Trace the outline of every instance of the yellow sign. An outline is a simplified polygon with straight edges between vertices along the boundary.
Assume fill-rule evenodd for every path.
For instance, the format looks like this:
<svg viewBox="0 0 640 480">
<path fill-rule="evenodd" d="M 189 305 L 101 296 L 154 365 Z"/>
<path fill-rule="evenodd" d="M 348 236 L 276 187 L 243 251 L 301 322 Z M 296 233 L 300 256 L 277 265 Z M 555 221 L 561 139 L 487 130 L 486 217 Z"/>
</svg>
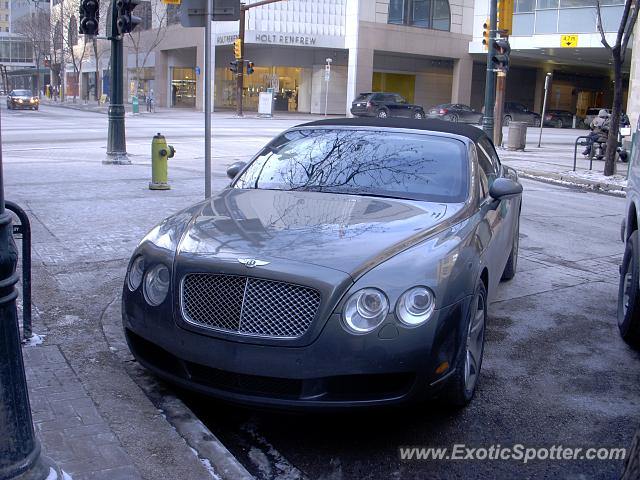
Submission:
<svg viewBox="0 0 640 480">
<path fill-rule="evenodd" d="M 181 0 L 161 0 L 161 3 L 168 5 L 179 5 L 181 4 Z"/>
<path fill-rule="evenodd" d="M 578 35 L 576 34 L 563 34 L 565 35 L 561 35 L 561 47 L 564 48 L 576 48 L 578 45 Z"/>
</svg>

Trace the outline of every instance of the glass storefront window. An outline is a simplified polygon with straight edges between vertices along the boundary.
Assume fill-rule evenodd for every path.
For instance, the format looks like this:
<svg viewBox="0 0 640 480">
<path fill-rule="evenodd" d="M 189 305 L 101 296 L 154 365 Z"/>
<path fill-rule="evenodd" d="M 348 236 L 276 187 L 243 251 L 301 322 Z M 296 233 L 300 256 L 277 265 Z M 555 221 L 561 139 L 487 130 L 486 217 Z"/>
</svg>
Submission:
<svg viewBox="0 0 640 480">
<path fill-rule="evenodd" d="M 182 68 L 172 67 L 171 90 L 171 107 L 184 107 L 195 108 L 196 102 L 196 83 L 195 68 Z"/>
<path fill-rule="evenodd" d="M 298 98 L 302 69 L 295 67 L 265 67 L 255 66 L 253 75 L 244 75 L 243 108 L 249 111 L 257 111 L 260 92 L 266 91 L 272 87 L 274 94 L 274 111 L 298 111 Z M 236 108 L 236 78 L 228 68 L 217 68 L 215 75 L 215 108 Z"/>
</svg>

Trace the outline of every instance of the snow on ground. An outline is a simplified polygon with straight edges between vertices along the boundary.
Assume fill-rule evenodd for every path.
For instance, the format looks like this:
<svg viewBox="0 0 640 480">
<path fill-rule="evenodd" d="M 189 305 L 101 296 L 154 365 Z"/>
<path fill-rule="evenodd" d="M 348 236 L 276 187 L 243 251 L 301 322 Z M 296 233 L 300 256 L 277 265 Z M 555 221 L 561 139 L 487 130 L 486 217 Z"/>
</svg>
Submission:
<svg viewBox="0 0 640 480">
<path fill-rule="evenodd" d="M 610 176 L 606 176 L 602 173 L 594 170 L 581 170 L 577 171 L 567 171 L 562 173 L 563 179 L 572 178 L 596 182 L 610 186 L 620 187 L 620 190 L 627 187 L 627 180 L 626 175 L 622 175 L 618 174 Z"/>
<path fill-rule="evenodd" d="M 42 344 L 44 341 L 45 335 L 40 335 L 33 333 L 31 337 L 23 340 L 23 346 L 28 347 L 33 347 Z"/>
</svg>

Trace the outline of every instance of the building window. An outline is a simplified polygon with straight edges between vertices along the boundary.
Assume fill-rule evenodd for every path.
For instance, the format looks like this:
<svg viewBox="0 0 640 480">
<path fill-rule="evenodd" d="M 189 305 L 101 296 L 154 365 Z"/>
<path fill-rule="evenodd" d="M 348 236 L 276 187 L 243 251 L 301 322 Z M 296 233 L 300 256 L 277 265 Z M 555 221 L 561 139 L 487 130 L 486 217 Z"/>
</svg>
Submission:
<svg viewBox="0 0 640 480">
<path fill-rule="evenodd" d="M 532 13 L 534 10 L 535 0 L 515 0 L 514 13 Z"/>
<path fill-rule="evenodd" d="M 179 24 L 180 22 L 179 11 L 180 5 L 167 4 L 166 7 L 166 17 L 167 25 Z"/>
<path fill-rule="evenodd" d="M 447 31 L 450 31 L 450 12 L 448 0 L 390 0 L 389 8 L 388 23 L 393 24 L 409 25 L 416 27 Z"/>
<path fill-rule="evenodd" d="M 141 1 L 135 9 L 135 15 L 139 16 L 142 21 L 140 25 L 140 30 L 150 30 L 152 27 L 152 7 L 150 1 Z"/>
<path fill-rule="evenodd" d="M 537 0 L 537 4 L 536 9 L 557 9 L 558 7 L 558 0 Z"/>
</svg>

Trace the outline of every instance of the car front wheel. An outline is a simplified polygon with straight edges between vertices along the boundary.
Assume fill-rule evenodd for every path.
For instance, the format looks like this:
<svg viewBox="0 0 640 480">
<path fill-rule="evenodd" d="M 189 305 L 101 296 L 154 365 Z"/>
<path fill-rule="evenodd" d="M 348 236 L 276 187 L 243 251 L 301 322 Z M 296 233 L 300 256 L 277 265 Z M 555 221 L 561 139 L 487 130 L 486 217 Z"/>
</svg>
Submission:
<svg viewBox="0 0 640 480">
<path fill-rule="evenodd" d="M 450 405 L 457 407 L 465 407 L 471 400 L 475 392 L 483 359 L 487 313 L 487 297 L 486 288 L 483 282 L 479 280 L 475 290 L 464 326 L 465 332 L 463 341 L 455 371 L 444 393 L 444 400 Z"/>
<path fill-rule="evenodd" d="M 415 111 L 414 114 L 413 118 L 416 119 L 420 119 L 424 118 L 424 113 L 423 113 L 419 111 Z"/>
<path fill-rule="evenodd" d="M 555 127 L 558 128 L 563 128 L 564 126 L 563 121 L 560 119 L 558 119 L 555 124 Z"/>
<path fill-rule="evenodd" d="M 640 253 L 638 243 L 638 232 L 636 229 L 627 240 L 620 273 L 620 279 L 618 297 L 618 308 L 617 313 L 619 330 L 622 337 L 625 341 L 635 348 L 640 348 L 640 288 L 639 284 L 640 278 L 640 266 L 638 260 Z"/>
</svg>

